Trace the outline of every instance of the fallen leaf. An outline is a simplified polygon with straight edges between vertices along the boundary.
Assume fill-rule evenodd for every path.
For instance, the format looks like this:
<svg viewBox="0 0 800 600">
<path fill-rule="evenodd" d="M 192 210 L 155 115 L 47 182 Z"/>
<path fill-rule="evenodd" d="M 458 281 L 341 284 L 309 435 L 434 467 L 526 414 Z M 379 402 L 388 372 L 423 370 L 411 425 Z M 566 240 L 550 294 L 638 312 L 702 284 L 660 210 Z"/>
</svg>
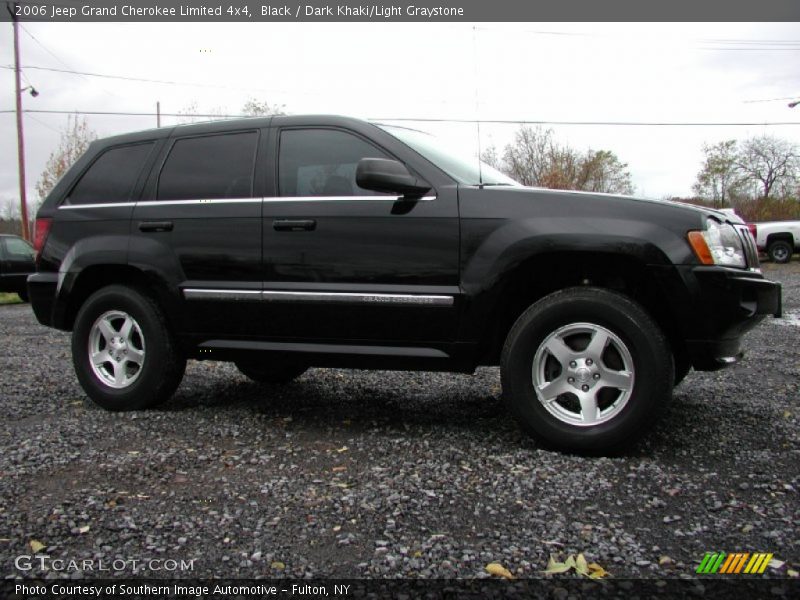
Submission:
<svg viewBox="0 0 800 600">
<path fill-rule="evenodd" d="M 605 577 L 609 575 L 609 574 L 603 567 L 596 563 L 591 563 L 587 566 L 591 572 L 589 577 L 593 579 L 597 579 Z"/>
<path fill-rule="evenodd" d="M 587 561 L 582 553 L 577 555 L 576 562 L 575 570 L 586 577 L 589 573 Z"/>
<path fill-rule="evenodd" d="M 509 570 L 504 567 L 498 563 L 489 563 L 485 568 L 486 571 L 491 574 L 499 577 L 503 577 L 507 579 L 514 579 L 514 577 Z"/>
<path fill-rule="evenodd" d="M 31 549 L 34 553 L 38 553 L 42 551 L 46 546 L 44 544 L 37 540 L 31 540 L 29 543 Z"/>
<path fill-rule="evenodd" d="M 340 453 L 346 452 L 348 449 L 348 447 L 346 446 L 342 446 L 342 447 L 337 449 L 337 452 Z"/>
<path fill-rule="evenodd" d="M 672 564 L 674 561 L 668 556 L 664 555 L 659 558 L 658 564 L 663 566 L 664 565 Z"/>
<path fill-rule="evenodd" d="M 347 467 L 343 466 L 336 466 L 338 467 L 333 467 L 332 470 L 334 472 L 342 472 L 347 470 Z"/>
<path fill-rule="evenodd" d="M 546 568 L 544 572 L 546 574 L 554 574 L 563 573 L 569 570 L 572 567 L 564 563 L 562 563 L 555 560 L 552 555 L 551 555 Z"/>
<path fill-rule="evenodd" d="M 337 532 L 341 530 L 341 526 L 340 525 L 336 525 L 332 528 L 334 532 Z"/>
<path fill-rule="evenodd" d="M 754 526 L 751 524 L 747 524 L 740 530 L 744 533 L 748 533 L 754 529 Z"/>
<path fill-rule="evenodd" d="M 769 561 L 768 565 L 769 567 L 774 569 L 778 569 L 782 568 L 785 564 L 785 562 L 774 558 Z"/>
<path fill-rule="evenodd" d="M 792 414 L 789 410 L 785 411 L 784 410 L 783 417 L 787 419 L 791 417 L 792 415 Z"/>
<path fill-rule="evenodd" d="M 273 561 L 270 565 L 272 569 L 281 570 L 285 569 L 285 565 L 283 562 L 279 561 Z"/>
<path fill-rule="evenodd" d="M 90 530 L 90 526 L 89 525 L 85 525 L 78 528 L 78 532 L 81 534 L 85 534 L 86 533 Z"/>
<path fill-rule="evenodd" d="M 797 578 L 800 574 L 799 572 L 792 569 L 787 569 L 787 571 L 786 572 L 789 577 Z"/>
</svg>

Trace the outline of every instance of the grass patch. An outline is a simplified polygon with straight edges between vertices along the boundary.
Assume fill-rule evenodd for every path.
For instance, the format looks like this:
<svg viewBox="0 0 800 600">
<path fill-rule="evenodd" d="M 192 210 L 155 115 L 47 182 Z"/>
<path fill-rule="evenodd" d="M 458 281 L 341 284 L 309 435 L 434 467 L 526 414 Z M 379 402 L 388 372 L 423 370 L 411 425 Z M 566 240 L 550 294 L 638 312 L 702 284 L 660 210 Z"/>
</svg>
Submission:
<svg viewBox="0 0 800 600">
<path fill-rule="evenodd" d="M 21 303 L 22 301 L 16 293 L 6 293 L 0 292 L 0 305 L 13 304 Z"/>
</svg>

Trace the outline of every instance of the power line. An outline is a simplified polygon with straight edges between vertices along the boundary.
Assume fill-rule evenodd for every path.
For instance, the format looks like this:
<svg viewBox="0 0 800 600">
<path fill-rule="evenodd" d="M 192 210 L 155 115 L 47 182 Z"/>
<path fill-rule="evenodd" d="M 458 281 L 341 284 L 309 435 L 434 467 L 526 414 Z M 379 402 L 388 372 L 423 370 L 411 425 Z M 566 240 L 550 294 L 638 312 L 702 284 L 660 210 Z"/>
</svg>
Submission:
<svg viewBox="0 0 800 600">
<path fill-rule="evenodd" d="M 575 125 L 598 126 L 671 126 L 687 127 L 696 126 L 777 126 L 800 125 L 800 121 L 758 122 L 659 122 L 637 121 L 568 121 L 492 119 L 453 119 L 431 118 L 410 118 L 404 117 L 390 118 L 384 117 L 380 118 L 374 117 L 369 121 L 386 122 L 423 122 L 440 123 L 530 125 Z M 151 112 L 60 110 L 25 109 L 23 113 L 44 114 L 75 114 L 101 116 L 118 116 L 151 117 L 158 113 Z M 185 113 L 161 113 L 161 116 L 174 117 L 233 118 L 253 118 L 253 115 L 241 114 Z M 15 112 L 12 110 L 0 110 L 0 114 Z"/>
<path fill-rule="evenodd" d="M 773 102 L 778 101 L 793 100 L 800 97 L 800 94 L 794 96 L 777 98 L 765 99 L 747 100 L 741 101 L 744 103 L 756 103 Z"/>
<path fill-rule="evenodd" d="M 567 125 L 608 126 L 730 126 L 767 126 L 800 125 L 800 121 L 774 122 L 654 122 L 632 121 L 562 121 L 528 120 L 454 119 L 422 118 L 370 118 L 369 121 L 388 122 L 422 122 L 445 123 L 458 123 L 473 124 L 477 122 L 489 124 L 534 125 Z"/>
<path fill-rule="evenodd" d="M 164 85 L 169 85 L 191 87 L 245 91 L 255 92 L 280 93 L 288 94 L 290 92 L 286 90 L 255 88 L 234 87 L 226 85 L 164 80 L 98 73 L 59 68 L 25 65 L 23 69 L 47 71 L 89 77 L 94 77 L 121 80 L 142 83 L 150 83 Z M 7 69 L 14 69 L 9 65 L 0 65 L 0 68 Z M 302 92 L 307 95 L 321 95 L 320 93 L 308 92 Z"/>
<path fill-rule="evenodd" d="M 40 47 L 46 52 L 54 58 L 67 69 L 71 70 L 73 68 L 69 65 L 40 41 L 29 31 L 25 27 L 21 25 L 22 30 Z M 107 94 L 119 98 L 120 96 L 111 92 L 102 87 L 100 89 Z M 88 80 L 85 76 L 84 79 Z"/>
</svg>

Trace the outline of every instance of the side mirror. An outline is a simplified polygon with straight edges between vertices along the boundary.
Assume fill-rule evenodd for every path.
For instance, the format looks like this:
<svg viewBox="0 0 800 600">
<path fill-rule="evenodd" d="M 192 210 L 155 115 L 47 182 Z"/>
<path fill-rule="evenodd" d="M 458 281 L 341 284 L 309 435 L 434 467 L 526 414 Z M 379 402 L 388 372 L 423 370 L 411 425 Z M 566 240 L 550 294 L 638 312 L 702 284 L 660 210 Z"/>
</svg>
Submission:
<svg viewBox="0 0 800 600">
<path fill-rule="evenodd" d="M 426 181 L 414 177 L 403 164 L 394 160 L 371 158 L 365 158 L 359 161 L 356 171 L 356 182 L 361 188 L 388 193 L 396 193 L 413 198 L 422 196 L 432 188 Z"/>
</svg>

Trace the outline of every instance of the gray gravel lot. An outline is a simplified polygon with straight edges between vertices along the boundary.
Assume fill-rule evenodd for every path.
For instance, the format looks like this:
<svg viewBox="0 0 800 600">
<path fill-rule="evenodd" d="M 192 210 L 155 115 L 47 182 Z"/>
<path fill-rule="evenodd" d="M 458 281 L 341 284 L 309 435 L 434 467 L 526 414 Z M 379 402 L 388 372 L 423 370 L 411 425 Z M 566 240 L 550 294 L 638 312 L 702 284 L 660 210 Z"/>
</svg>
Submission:
<svg viewBox="0 0 800 600">
<path fill-rule="evenodd" d="M 3 576 L 79 576 L 74 572 L 17 571 L 14 558 L 31 552 L 31 540 L 42 542 L 49 557 L 69 560 L 194 559 L 194 571 L 158 572 L 128 566 L 118 575 L 262 577 L 483 577 L 486 564 L 497 561 L 519 576 L 538 576 L 552 553 L 562 556 L 582 552 L 617 577 L 690 576 L 706 551 L 765 551 L 789 563 L 780 570 L 769 569 L 766 576 L 785 576 L 786 567 L 800 564 L 800 456 L 798 431 L 800 370 L 800 263 L 764 267 L 769 276 L 783 282 L 786 320 L 768 320 L 747 337 L 748 358 L 728 372 L 690 374 L 674 395 L 674 402 L 658 428 L 625 457 L 585 458 L 545 451 L 523 436 L 501 406 L 498 369 L 482 369 L 475 375 L 311 370 L 290 386 L 256 386 L 226 363 L 191 363 L 175 399 L 156 411 L 108 414 L 85 399 L 71 368 L 68 335 L 38 326 L 27 304 L 0 307 L 0 562 Z"/>
</svg>

